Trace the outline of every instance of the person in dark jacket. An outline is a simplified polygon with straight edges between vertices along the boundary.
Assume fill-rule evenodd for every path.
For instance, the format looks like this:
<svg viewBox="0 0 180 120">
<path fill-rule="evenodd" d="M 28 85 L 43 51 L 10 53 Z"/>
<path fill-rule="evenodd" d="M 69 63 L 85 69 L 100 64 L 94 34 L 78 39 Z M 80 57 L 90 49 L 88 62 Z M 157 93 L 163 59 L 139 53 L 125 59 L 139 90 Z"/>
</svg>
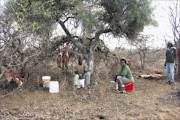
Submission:
<svg viewBox="0 0 180 120">
<path fill-rule="evenodd" d="M 167 70 L 167 74 L 169 78 L 168 84 L 169 82 L 170 86 L 174 81 L 174 65 L 176 57 L 176 49 L 177 48 L 173 47 L 173 44 L 170 40 L 167 45 L 166 55 L 166 59 L 165 64 Z"/>
</svg>

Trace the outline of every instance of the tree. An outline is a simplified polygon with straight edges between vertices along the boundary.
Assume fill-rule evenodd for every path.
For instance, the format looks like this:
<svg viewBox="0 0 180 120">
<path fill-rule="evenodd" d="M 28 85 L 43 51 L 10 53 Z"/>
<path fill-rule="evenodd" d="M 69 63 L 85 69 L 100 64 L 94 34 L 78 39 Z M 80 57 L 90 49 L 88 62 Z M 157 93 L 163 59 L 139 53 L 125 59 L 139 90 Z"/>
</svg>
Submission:
<svg viewBox="0 0 180 120">
<path fill-rule="evenodd" d="M 41 42 L 40 41 L 37 36 L 33 36 L 30 32 L 25 31 L 19 27 L 15 21 L 15 13 L 11 11 L 7 10 L 3 11 L 3 9 L 0 13 L 0 65 L 1 63 L 0 70 L 0 78 L 3 77 L 5 71 L 15 71 L 17 72 L 24 66 L 28 63 L 33 61 L 35 63 L 34 64 L 41 59 L 42 59 L 43 51 L 46 51 L 39 45 L 37 45 L 37 42 Z M 40 43 L 44 44 L 46 41 L 46 36 L 44 36 L 43 39 L 44 39 L 43 42 Z M 41 53 L 39 50 L 41 50 L 42 49 Z"/>
<path fill-rule="evenodd" d="M 152 53 L 154 54 L 162 49 L 160 48 L 156 48 L 156 49 L 154 48 L 153 50 L 152 44 L 150 38 L 152 37 L 149 35 L 139 35 L 138 38 L 131 42 L 129 43 L 134 46 L 135 46 L 136 49 L 130 54 L 133 55 L 138 54 L 139 56 L 140 61 L 142 70 L 144 70 L 147 62 L 149 62 L 148 59 L 148 54 Z M 156 59 L 158 58 L 153 58 Z"/>
<path fill-rule="evenodd" d="M 141 61 L 141 66 L 142 70 L 144 70 L 146 61 L 146 56 L 150 48 L 150 47 L 151 46 L 147 45 L 149 41 L 148 40 L 149 36 L 142 35 L 137 38 L 139 39 L 137 39 L 132 42 L 131 41 L 131 45 L 135 46 L 137 48 L 137 52 L 135 52 L 139 55 L 140 63 Z"/>
<path fill-rule="evenodd" d="M 173 34 L 173 38 L 175 45 L 178 49 L 178 75 L 180 78 L 180 13 L 179 15 L 180 8 L 179 10 L 180 6 L 180 2 L 177 0 L 175 1 L 171 1 L 173 5 L 174 6 L 169 6 L 169 19 L 172 29 Z"/>
<path fill-rule="evenodd" d="M 0 20 L 0 57 L 0 65 L 1 63 L 0 70 L 0 78 L 1 78 L 3 74 L 7 69 L 11 70 L 16 67 L 15 63 L 18 64 L 20 64 L 20 58 L 19 60 L 20 51 L 21 47 L 22 49 L 22 42 L 19 38 L 19 32 L 14 26 L 13 22 L 13 18 L 14 14 L 5 14 L 1 13 Z M 22 39 L 24 38 L 22 37 L 21 37 Z"/>
<path fill-rule="evenodd" d="M 64 43 L 69 42 L 73 45 L 72 50 L 68 50 L 77 55 L 84 57 L 88 62 L 89 69 L 93 74 L 93 68 L 94 62 L 93 58 L 94 56 L 94 52 L 101 42 L 103 42 L 99 37 L 104 34 L 109 33 L 113 34 L 114 36 L 125 37 L 129 39 L 137 38 L 139 32 L 141 32 L 146 25 L 153 23 L 152 17 L 152 13 L 153 9 L 150 5 L 151 5 L 151 0 L 37 0 L 10 0 L 7 4 L 8 9 L 15 13 L 17 23 L 25 30 L 31 31 L 36 34 L 43 36 L 46 31 L 53 32 L 54 26 L 60 25 L 64 33 L 65 33 L 53 40 L 54 47 Z M 81 34 L 75 33 L 69 29 L 72 28 L 76 30 L 76 31 L 80 29 Z M 70 28 L 68 26 L 70 24 Z M 53 38 L 53 36 L 50 37 Z"/>
</svg>

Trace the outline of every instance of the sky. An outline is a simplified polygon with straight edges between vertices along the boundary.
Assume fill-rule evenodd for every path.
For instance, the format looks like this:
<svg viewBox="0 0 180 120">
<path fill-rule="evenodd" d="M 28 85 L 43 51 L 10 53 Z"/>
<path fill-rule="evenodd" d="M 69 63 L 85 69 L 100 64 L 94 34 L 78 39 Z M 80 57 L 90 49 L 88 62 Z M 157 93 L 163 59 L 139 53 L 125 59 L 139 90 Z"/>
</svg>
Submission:
<svg viewBox="0 0 180 120">
<path fill-rule="evenodd" d="M 170 1 L 166 0 L 154 0 L 153 2 L 153 6 L 156 6 L 156 8 L 154 12 L 155 16 L 155 19 L 158 23 L 158 27 L 147 27 L 144 29 L 144 33 L 150 34 L 154 35 L 154 45 L 155 43 L 158 47 L 165 46 L 165 39 L 168 40 L 173 40 L 173 35 L 171 26 L 169 20 L 169 15 L 168 17 L 169 13 L 169 5 L 173 5 L 172 4 Z"/>
<path fill-rule="evenodd" d="M 168 6 L 172 4 L 171 3 L 169 0 L 153 0 L 151 5 L 155 7 L 155 9 L 153 13 L 155 17 L 156 22 L 157 20 L 158 25 L 157 27 L 149 26 L 145 27 L 144 31 L 142 33 L 146 35 L 150 35 L 153 36 L 150 40 L 149 46 L 152 46 L 156 48 L 161 48 L 166 46 L 165 39 L 168 41 L 171 40 L 173 40 L 173 36 L 171 26 L 169 21 L 168 12 Z M 109 39 L 105 39 L 105 42 L 108 47 L 113 50 L 116 47 L 120 47 L 131 48 L 133 47 L 128 44 L 127 40 L 123 39 L 124 38 L 118 39 L 119 40 L 113 38 L 111 35 Z M 114 40 L 113 42 L 111 41 L 112 39 Z"/>
<path fill-rule="evenodd" d="M 4 0 L 0 0 L 0 5 L 3 5 L 4 4 Z"/>
<path fill-rule="evenodd" d="M 152 43 L 149 43 L 149 45 L 153 45 L 155 47 L 162 48 L 160 47 L 166 46 L 165 43 L 164 38 L 168 39 L 166 40 L 171 40 L 173 39 L 172 30 L 171 32 L 171 27 L 168 16 L 168 6 L 172 4 L 171 3 L 169 0 L 153 0 L 152 5 L 155 8 L 154 13 L 156 22 L 157 20 L 158 26 L 159 27 L 148 26 L 144 28 L 143 34 L 148 35 L 150 35 L 155 36 L 151 38 Z M 111 36 L 102 36 L 102 38 L 105 42 L 105 44 L 112 50 L 116 48 L 114 47 L 122 47 L 129 48 L 133 47 L 129 45 L 126 40 L 122 38 L 120 39 L 114 38 Z M 3 5 L 4 1 L 5 0 L 0 0 L 0 5 Z"/>
</svg>

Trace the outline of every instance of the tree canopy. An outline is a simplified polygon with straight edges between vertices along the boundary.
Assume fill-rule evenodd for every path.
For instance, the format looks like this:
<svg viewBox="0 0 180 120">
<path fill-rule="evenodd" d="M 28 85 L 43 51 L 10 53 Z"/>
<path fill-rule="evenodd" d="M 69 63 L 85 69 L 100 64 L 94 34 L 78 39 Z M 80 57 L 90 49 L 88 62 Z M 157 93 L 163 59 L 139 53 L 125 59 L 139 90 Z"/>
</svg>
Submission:
<svg viewBox="0 0 180 120">
<path fill-rule="evenodd" d="M 131 39 L 136 38 L 146 25 L 153 23 L 152 14 L 153 9 L 151 6 L 151 0 L 9 0 L 6 5 L 7 7 L 6 11 L 11 12 L 15 14 L 15 20 L 22 30 L 33 32 L 31 33 L 38 35 L 42 35 L 53 32 L 57 25 L 61 26 L 65 34 L 65 35 L 57 37 L 56 38 L 54 43 L 56 47 L 60 44 L 70 41 L 73 46 L 73 52 L 79 55 L 83 56 L 88 60 L 92 61 L 93 57 L 93 53 L 98 46 L 100 45 L 104 46 L 103 42 L 100 38 L 101 34 L 111 33 L 115 36 L 121 37 L 125 37 Z M 80 30 L 80 34 L 76 34 L 71 31 L 67 26 L 69 26 L 76 30 Z M 53 34 L 48 34 L 52 36 L 48 39 L 53 38 Z"/>
<path fill-rule="evenodd" d="M 64 23 L 69 21 L 73 21 L 74 27 L 78 27 L 79 26 L 83 28 L 82 32 L 84 32 L 92 35 L 97 31 L 101 29 L 109 29 L 115 35 L 125 35 L 129 38 L 136 37 L 138 33 L 142 31 L 144 27 L 152 22 L 152 7 L 150 6 L 151 2 L 150 0 L 96 0 L 57 0 L 14 0 L 10 2 L 9 7 L 16 13 L 16 17 L 19 24 L 32 30 L 37 31 L 43 33 L 44 30 L 51 29 L 55 25 L 62 22 Z"/>
</svg>

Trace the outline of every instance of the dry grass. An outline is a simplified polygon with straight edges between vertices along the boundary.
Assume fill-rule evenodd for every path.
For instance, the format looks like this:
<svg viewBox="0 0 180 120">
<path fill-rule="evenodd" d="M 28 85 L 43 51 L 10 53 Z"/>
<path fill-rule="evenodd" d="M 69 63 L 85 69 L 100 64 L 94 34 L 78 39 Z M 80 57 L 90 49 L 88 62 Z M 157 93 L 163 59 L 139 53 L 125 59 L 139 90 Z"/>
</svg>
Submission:
<svg viewBox="0 0 180 120">
<path fill-rule="evenodd" d="M 129 119 L 133 120 L 142 119 L 162 119 L 160 120 L 169 119 L 180 119 L 180 100 L 178 94 L 179 89 L 180 85 L 180 80 L 176 77 L 176 84 L 171 86 L 166 83 L 167 79 L 161 80 L 147 80 L 140 78 L 136 77 L 143 73 L 153 72 L 155 68 L 159 65 L 159 68 L 161 71 L 165 69 L 161 65 L 155 64 L 144 71 L 136 70 L 133 69 L 133 73 L 135 81 L 135 91 L 122 94 L 114 92 L 115 85 L 108 82 L 114 79 L 113 78 L 112 74 L 114 74 L 113 70 L 118 73 L 119 67 L 110 69 L 110 67 L 102 62 L 101 62 L 96 65 L 96 85 L 92 86 L 88 89 L 76 89 L 73 85 L 73 76 L 71 72 L 67 76 L 61 71 L 56 67 L 54 63 L 44 67 L 39 65 L 37 69 L 32 69 L 31 80 L 27 85 L 36 81 L 37 75 L 48 75 L 52 76 L 52 80 L 58 80 L 60 84 L 60 92 L 55 94 L 49 93 L 47 89 L 40 88 L 36 90 L 37 89 L 30 89 L 23 93 L 19 93 L 9 96 L 4 97 L 0 101 L 0 119 L 6 120 L 13 119 L 24 119 L 47 120 L 97 120 L 101 119 L 108 120 L 120 120 Z M 34 72 L 38 70 L 42 72 Z"/>
</svg>

